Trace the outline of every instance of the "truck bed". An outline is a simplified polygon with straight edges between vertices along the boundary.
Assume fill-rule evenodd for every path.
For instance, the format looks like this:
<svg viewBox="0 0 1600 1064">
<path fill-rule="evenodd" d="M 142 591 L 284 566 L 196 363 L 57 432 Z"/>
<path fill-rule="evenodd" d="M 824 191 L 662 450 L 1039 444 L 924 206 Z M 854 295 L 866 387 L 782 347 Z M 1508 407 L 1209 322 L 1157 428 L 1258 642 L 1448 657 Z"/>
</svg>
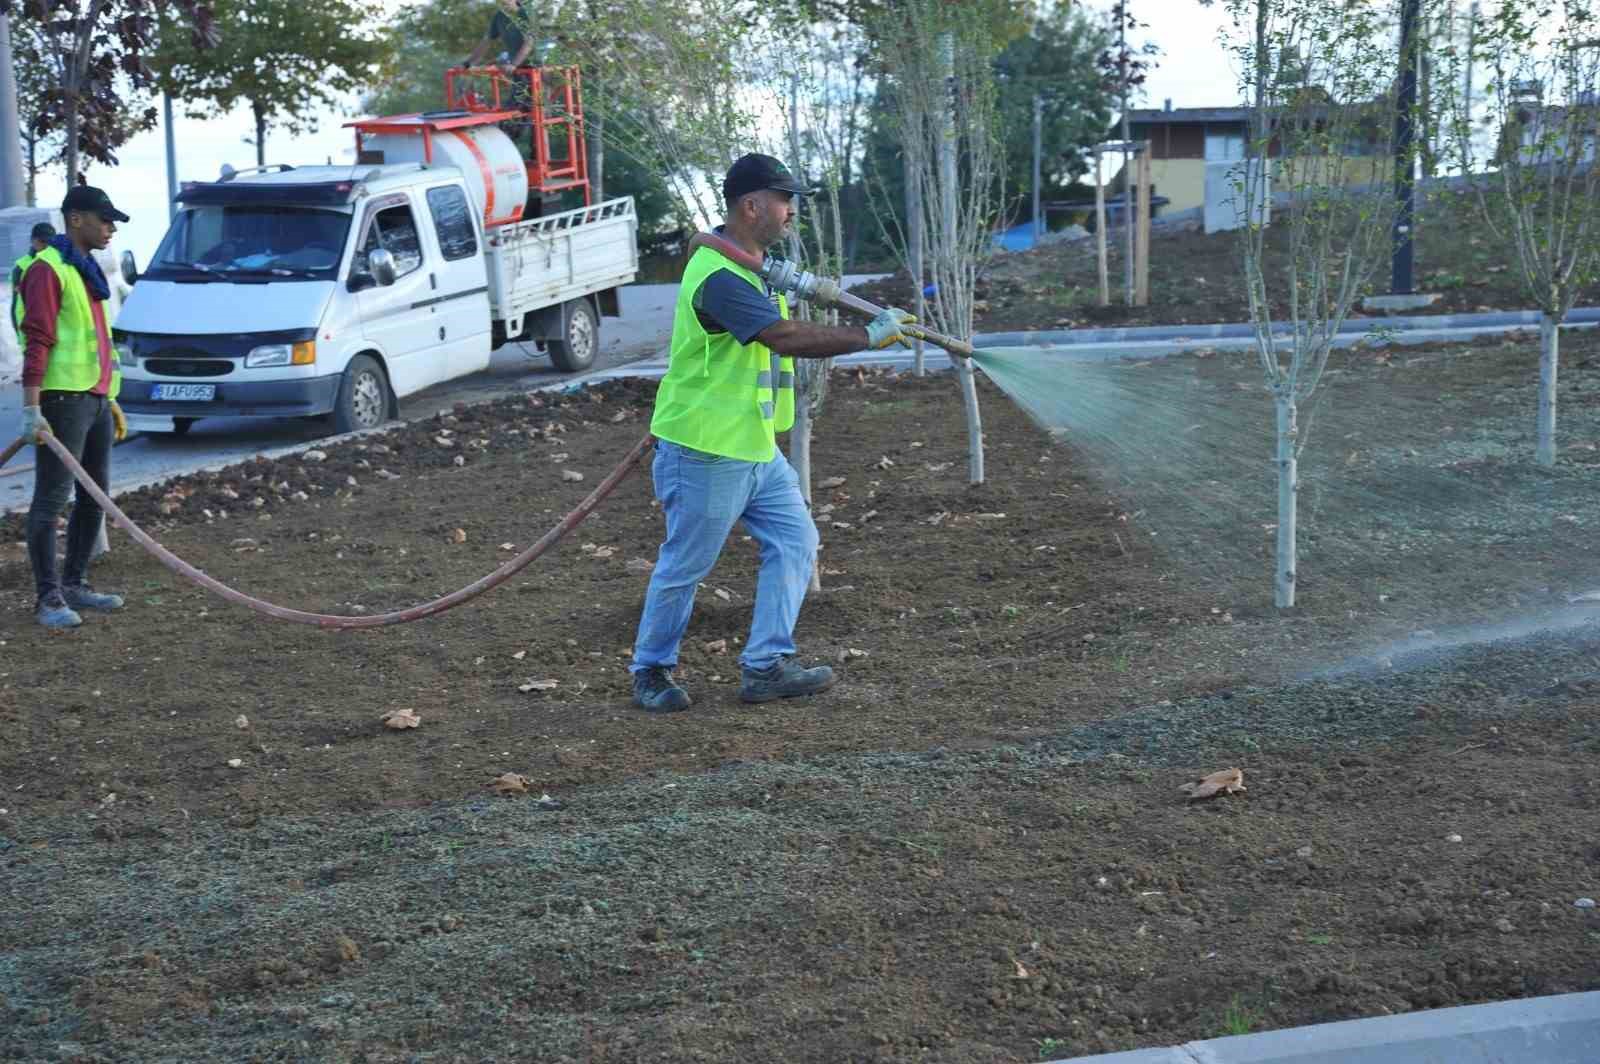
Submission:
<svg viewBox="0 0 1600 1064">
<path fill-rule="evenodd" d="M 583 296 L 633 282 L 638 271 L 637 220 L 632 197 L 624 197 L 581 208 L 491 229 L 488 234 L 486 261 L 491 304 L 495 320 L 516 320 L 529 313 Z"/>
</svg>

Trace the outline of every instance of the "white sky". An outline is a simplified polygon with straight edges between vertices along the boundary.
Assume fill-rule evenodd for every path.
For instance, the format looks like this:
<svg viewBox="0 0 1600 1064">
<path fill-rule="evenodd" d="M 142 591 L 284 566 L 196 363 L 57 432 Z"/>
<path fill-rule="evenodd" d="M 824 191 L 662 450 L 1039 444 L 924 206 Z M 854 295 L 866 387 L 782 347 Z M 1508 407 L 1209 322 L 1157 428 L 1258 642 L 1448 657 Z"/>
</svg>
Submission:
<svg viewBox="0 0 1600 1064">
<path fill-rule="evenodd" d="M 1151 26 L 1144 34 L 1162 49 L 1158 67 L 1149 75 L 1139 106 L 1158 107 L 1170 96 L 1175 107 L 1231 105 L 1238 99 L 1237 76 L 1220 40 L 1228 16 L 1216 7 L 1204 8 L 1195 0 L 1133 0 L 1134 15 Z M 119 167 L 90 166 L 88 180 L 106 189 L 116 204 L 133 218 L 119 231 L 115 248 L 133 250 L 142 268 L 147 264 L 166 228 L 168 215 L 164 130 L 159 123 L 156 129 L 133 138 L 119 153 Z M 253 119 L 243 107 L 217 120 L 190 120 L 179 115 L 175 123 L 178 180 L 215 180 L 224 162 L 239 168 L 255 165 L 254 147 L 242 139 L 253 135 Z M 340 127 L 351 115 L 331 110 L 319 116 L 319 132 L 294 137 L 268 130 L 267 161 L 306 164 L 353 161 L 353 132 Z M 44 205 L 58 204 L 65 190 L 63 173 L 41 173 L 37 200 Z M 485 26 L 494 8 L 489 0 L 484 0 Z M 383 6 L 391 11 L 399 6 L 398 0 L 384 0 Z M 1091 0 L 1086 6 L 1102 10 L 1107 4 Z"/>
</svg>

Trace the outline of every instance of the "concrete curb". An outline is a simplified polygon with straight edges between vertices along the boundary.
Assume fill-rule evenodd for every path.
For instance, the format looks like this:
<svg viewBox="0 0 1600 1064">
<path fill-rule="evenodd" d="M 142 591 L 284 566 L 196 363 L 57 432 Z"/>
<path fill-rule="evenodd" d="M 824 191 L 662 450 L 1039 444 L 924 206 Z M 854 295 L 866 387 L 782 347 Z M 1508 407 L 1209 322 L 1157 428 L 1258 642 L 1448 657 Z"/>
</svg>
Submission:
<svg viewBox="0 0 1600 1064">
<path fill-rule="evenodd" d="M 1058 1060 L 1052 1064 L 1423 1064 L 1593 1064 L 1600 1059 L 1600 991 L 1525 999 L 1307 1026 L 1239 1036 L 1191 1042 L 1184 1045 Z"/>
</svg>

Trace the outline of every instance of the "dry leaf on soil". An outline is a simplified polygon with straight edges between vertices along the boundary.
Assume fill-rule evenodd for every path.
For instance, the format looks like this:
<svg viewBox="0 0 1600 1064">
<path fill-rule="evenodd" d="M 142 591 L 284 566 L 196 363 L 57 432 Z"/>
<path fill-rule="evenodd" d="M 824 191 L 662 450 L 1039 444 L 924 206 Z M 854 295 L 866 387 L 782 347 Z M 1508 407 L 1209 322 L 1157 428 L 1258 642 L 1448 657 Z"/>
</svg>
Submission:
<svg viewBox="0 0 1600 1064">
<path fill-rule="evenodd" d="M 1199 778 L 1197 782 L 1182 785 L 1180 789 L 1188 795 L 1190 800 L 1196 800 L 1213 797 L 1219 794 L 1233 794 L 1247 790 L 1244 783 L 1242 768 L 1224 769 Z"/>
<path fill-rule="evenodd" d="M 418 727 L 421 722 L 420 717 L 412 710 L 408 708 L 388 711 L 378 719 L 389 729 L 400 730 Z"/>
<path fill-rule="evenodd" d="M 526 794 L 530 781 L 524 776 L 509 772 L 501 775 L 487 785 L 499 794 L 508 796 Z"/>
<path fill-rule="evenodd" d="M 461 544 L 466 543 L 467 535 L 464 529 L 458 528 L 452 531 L 449 535 L 449 540 L 456 544 Z"/>
<path fill-rule="evenodd" d="M 556 689 L 559 685 L 559 681 L 552 679 L 541 679 L 539 680 L 529 680 L 518 686 L 519 692 L 526 693 L 534 691 L 546 691 Z"/>
</svg>

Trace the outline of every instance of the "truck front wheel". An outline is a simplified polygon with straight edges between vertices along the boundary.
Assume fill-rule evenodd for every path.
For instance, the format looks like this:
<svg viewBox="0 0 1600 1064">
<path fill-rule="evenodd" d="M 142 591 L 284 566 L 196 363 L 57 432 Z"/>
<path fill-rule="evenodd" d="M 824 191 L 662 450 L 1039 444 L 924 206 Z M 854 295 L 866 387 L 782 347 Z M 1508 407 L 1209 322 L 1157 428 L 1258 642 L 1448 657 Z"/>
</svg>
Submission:
<svg viewBox="0 0 1600 1064">
<path fill-rule="evenodd" d="M 342 433 L 375 428 L 384 423 L 390 404 L 389 388 L 385 375 L 376 361 L 369 356 L 361 355 L 352 359 L 343 375 L 332 417 L 335 433 Z"/>
<path fill-rule="evenodd" d="M 555 368 L 563 372 L 578 372 L 591 368 L 597 356 L 599 344 L 599 329 L 592 302 L 586 297 L 570 301 L 564 308 L 565 326 L 561 340 L 547 340 L 546 349 Z"/>
</svg>

